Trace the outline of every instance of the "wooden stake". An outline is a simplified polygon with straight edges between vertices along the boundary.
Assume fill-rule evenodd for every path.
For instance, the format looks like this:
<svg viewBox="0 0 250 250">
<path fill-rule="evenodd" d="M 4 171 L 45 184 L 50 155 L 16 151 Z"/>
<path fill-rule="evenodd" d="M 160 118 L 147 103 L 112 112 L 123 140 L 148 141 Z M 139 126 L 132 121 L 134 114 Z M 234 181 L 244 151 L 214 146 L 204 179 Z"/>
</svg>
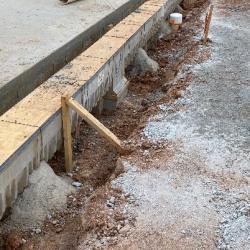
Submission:
<svg viewBox="0 0 250 250">
<path fill-rule="evenodd" d="M 73 169 L 72 150 L 72 143 L 71 128 L 71 124 L 69 108 L 67 103 L 69 98 L 68 96 L 63 96 L 61 97 L 62 111 L 63 130 L 64 144 L 65 162 L 65 167 L 67 172 L 71 172 Z"/>
<path fill-rule="evenodd" d="M 211 5 L 205 19 L 204 35 L 204 43 L 207 43 L 209 30 L 211 22 L 213 10 L 213 5 Z"/>
<path fill-rule="evenodd" d="M 70 98 L 67 102 L 68 106 L 69 106 L 77 112 L 89 125 L 93 127 L 105 138 L 114 146 L 116 147 L 119 152 L 123 152 L 124 150 L 121 142 L 113 133 L 100 122 L 91 114 L 83 107 L 77 102 Z"/>
</svg>

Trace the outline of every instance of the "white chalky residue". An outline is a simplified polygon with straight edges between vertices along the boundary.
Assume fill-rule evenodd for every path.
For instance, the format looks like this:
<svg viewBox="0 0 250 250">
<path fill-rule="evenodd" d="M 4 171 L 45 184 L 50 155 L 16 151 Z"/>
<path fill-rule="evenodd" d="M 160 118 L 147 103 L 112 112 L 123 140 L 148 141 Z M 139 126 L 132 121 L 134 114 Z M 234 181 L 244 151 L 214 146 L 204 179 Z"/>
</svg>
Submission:
<svg viewBox="0 0 250 250">
<path fill-rule="evenodd" d="M 205 209 L 208 215 L 211 211 L 207 208 L 209 205 L 209 200 L 204 196 L 205 190 L 202 183 L 198 181 L 192 181 L 187 185 L 185 184 L 176 188 L 174 184 L 179 178 L 178 176 L 166 171 L 158 169 L 156 172 L 155 169 L 144 172 L 137 170 L 136 166 L 130 165 L 130 167 L 125 174 L 120 176 L 111 183 L 115 187 L 121 187 L 125 193 L 130 193 L 132 201 L 136 201 L 136 205 L 138 206 L 136 217 L 138 227 L 142 227 L 146 225 L 150 225 L 149 231 L 152 230 L 159 230 L 160 227 L 163 231 L 168 226 L 175 224 L 178 220 L 177 215 L 180 214 L 186 215 L 182 219 L 192 223 L 190 219 L 191 218 L 195 219 L 197 223 L 203 223 L 205 220 L 202 215 Z M 134 211 L 134 204 L 131 204 L 128 209 L 133 213 Z"/>
</svg>

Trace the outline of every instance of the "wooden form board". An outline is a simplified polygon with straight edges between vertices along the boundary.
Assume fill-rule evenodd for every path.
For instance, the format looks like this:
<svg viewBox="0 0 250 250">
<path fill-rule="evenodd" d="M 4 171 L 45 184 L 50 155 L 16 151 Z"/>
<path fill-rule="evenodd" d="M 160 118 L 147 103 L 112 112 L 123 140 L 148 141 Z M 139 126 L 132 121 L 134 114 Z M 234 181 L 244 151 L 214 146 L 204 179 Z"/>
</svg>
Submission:
<svg viewBox="0 0 250 250">
<path fill-rule="evenodd" d="M 104 137 L 106 139 L 115 147 L 116 147 L 119 152 L 124 152 L 123 146 L 121 141 L 107 128 L 98 120 L 90 113 L 76 101 L 66 96 L 63 96 L 61 100 L 62 100 L 62 109 L 63 131 L 64 140 L 65 162 L 65 167 L 67 172 L 71 172 L 73 168 L 72 151 L 71 125 L 69 107 L 71 108 L 79 114 L 87 123 L 98 131 L 100 135 Z"/>
</svg>

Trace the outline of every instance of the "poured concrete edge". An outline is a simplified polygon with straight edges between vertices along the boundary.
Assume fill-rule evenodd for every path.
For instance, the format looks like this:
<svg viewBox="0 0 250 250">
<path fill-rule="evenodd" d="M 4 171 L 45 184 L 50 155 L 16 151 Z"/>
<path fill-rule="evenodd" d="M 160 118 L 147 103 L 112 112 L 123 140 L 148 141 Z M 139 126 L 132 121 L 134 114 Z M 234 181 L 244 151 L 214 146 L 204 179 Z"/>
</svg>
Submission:
<svg viewBox="0 0 250 250">
<path fill-rule="evenodd" d="M 41 160 L 47 160 L 51 158 L 57 150 L 61 148 L 62 144 L 62 127 L 60 98 L 62 94 L 69 93 L 88 110 L 92 110 L 97 104 L 107 93 L 116 89 L 121 89 L 120 85 L 124 83 L 124 70 L 126 66 L 132 59 L 137 49 L 146 45 L 147 41 L 153 37 L 158 30 L 161 19 L 172 11 L 181 0 L 149 0 L 134 12 L 123 20 L 99 40 L 56 74 L 7 112 L 0 117 L 0 143 L 4 145 L 0 154 L 0 219 L 6 208 L 11 207 L 17 196 L 28 184 L 29 175 L 33 170 L 39 166 Z M 81 120 L 74 111 L 71 111 L 72 123 L 73 129 Z M 63 83 L 65 76 L 67 84 Z M 6 154 L 4 151 L 6 147 Z"/>
<path fill-rule="evenodd" d="M 0 115 L 1 115 L 27 95 L 59 70 L 74 58 L 91 45 L 103 35 L 107 30 L 108 24 L 116 24 L 129 14 L 146 0 L 133 0 L 135 1 L 130 1 L 124 4 L 106 16 L 98 22 L 90 27 L 70 41 L 65 44 L 46 57 L 17 76 L 0 88 Z"/>
</svg>

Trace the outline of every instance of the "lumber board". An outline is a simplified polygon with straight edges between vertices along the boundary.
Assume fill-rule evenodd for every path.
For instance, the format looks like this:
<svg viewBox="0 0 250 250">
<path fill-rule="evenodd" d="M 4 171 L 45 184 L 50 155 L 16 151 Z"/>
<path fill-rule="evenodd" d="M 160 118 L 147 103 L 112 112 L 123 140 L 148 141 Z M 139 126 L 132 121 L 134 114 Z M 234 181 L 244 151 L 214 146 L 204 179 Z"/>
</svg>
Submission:
<svg viewBox="0 0 250 250">
<path fill-rule="evenodd" d="M 124 152 L 121 141 L 107 128 L 98 120 L 90 113 L 83 107 L 77 102 L 71 98 L 67 101 L 68 106 L 72 108 L 74 110 L 91 126 L 97 130 L 100 134 L 102 136 L 108 140 L 112 145 L 116 147 L 119 152 Z"/>
</svg>

